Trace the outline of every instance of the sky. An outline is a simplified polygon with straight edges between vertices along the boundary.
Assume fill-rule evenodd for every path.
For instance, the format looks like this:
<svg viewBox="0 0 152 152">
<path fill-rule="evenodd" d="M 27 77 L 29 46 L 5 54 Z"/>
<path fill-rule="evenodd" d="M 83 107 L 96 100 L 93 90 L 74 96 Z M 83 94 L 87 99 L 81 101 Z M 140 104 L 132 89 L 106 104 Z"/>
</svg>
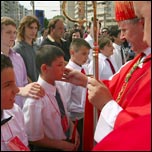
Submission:
<svg viewBox="0 0 152 152">
<path fill-rule="evenodd" d="M 44 10 L 45 17 L 48 19 L 50 19 L 57 15 L 60 15 L 60 1 L 34 1 L 35 6 L 35 10 Z M 32 8 L 32 6 L 30 4 L 31 1 L 19 1 L 19 3 L 29 10 L 33 9 Z"/>
</svg>

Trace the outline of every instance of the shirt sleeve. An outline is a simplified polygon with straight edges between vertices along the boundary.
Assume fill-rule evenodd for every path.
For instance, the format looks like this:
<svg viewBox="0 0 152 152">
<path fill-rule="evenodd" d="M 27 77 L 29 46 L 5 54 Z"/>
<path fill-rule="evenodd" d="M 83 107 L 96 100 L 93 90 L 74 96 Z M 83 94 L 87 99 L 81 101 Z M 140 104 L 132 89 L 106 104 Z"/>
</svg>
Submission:
<svg viewBox="0 0 152 152">
<path fill-rule="evenodd" d="M 99 119 L 97 123 L 97 124 L 94 137 L 95 141 L 98 142 L 101 140 L 108 134 L 113 130 L 115 121 L 117 116 L 121 110 L 124 110 L 113 100 L 112 100 L 108 102 L 103 108 L 100 114 Z"/>
<path fill-rule="evenodd" d="M 25 122 L 26 130 L 28 137 L 29 141 L 36 141 L 42 139 L 44 136 L 44 132 L 43 127 L 44 129 L 43 122 L 42 114 L 43 110 L 43 106 L 41 104 L 43 103 L 40 99 L 36 101 L 33 100 L 35 99 L 28 98 L 25 103 L 23 107 L 24 118 Z"/>
</svg>

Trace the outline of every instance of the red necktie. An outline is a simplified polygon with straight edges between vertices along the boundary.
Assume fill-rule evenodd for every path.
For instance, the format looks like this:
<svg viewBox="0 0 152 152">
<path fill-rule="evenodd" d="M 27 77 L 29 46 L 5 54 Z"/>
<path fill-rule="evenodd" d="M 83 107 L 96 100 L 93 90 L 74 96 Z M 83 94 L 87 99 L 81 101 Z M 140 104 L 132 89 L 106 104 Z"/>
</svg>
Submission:
<svg viewBox="0 0 152 152">
<path fill-rule="evenodd" d="M 81 73 L 86 74 L 84 69 L 82 67 L 81 72 Z"/>
<path fill-rule="evenodd" d="M 110 60 L 108 58 L 106 59 L 109 63 L 113 74 L 115 73 L 115 70 Z"/>
</svg>

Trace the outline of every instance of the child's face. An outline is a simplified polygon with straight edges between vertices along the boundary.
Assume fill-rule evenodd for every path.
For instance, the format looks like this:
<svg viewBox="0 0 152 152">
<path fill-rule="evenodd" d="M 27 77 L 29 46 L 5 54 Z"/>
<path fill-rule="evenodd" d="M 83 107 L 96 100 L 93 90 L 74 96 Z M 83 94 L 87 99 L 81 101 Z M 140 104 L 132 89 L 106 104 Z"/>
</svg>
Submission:
<svg viewBox="0 0 152 152">
<path fill-rule="evenodd" d="M 81 65 L 85 64 L 88 58 L 89 52 L 90 50 L 84 46 L 82 46 L 82 48 L 81 46 L 77 52 L 73 51 L 72 50 L 71 58 L 72 56 L 72 61 L 79 65 Z"/>
<path fill-rule="evenodd" d="M 111 41 L 110 44 L 106 44 L 103 49 L 102 52 L 106 57 L 108 57 L 112 55 L 113 53 L 113 49 L 114 49 Z"/>
<path fill-rule="evenodd" d="M 79 32 L 76 32 L 72 34 L 72 39 L 79 38 L 81 37 Z"/>
<path fill-rule="evenodd" d="M 45 77 L 47 78 L 45 78 L 47 82 L 52 83 L 50 84 L 54 83 L 55 80 L 61 80 L 62 77 L 64 72 L 65 64 L 64 57 L 58 57 L 57 59 L 52 62 L 51 66 L 47 66 L 46 71 Z"/>
<path fill-rule="evenodd" d="M 15 96 L 16 94 L 19 90 L 17 86 L 16 85 L 15 81 L 15 77 L 14 73 L 13 68 L 5 68 L 5 69 L 1 71 L 1 109 L 10 109 L 12 108 L 15 101 Z"/>
</svg>

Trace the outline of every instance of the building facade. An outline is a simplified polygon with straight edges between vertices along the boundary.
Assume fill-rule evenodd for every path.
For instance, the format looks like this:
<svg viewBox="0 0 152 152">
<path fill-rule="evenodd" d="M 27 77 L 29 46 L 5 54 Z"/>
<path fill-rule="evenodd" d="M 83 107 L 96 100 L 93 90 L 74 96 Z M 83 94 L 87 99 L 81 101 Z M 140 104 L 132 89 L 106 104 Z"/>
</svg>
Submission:
<svg viewBox="0 0 152 152">
<path fill-rule="evenodd" d="M 86 21 L 86 23 L 84 23 L 84 26 L 87 26 L 91 20 L 93 16 L 93 5 L 92 1 L 66 1 L 66 5 L 65 10 L 69 17 L 70 17 L 77 20 L 80 19 L 85 19 Z M 25 6 L 20 5 L 19 1 L 1 1 L 1 16 L 7 16 L 11 17 L 16 21 L 17 25 L 23 16 L 33 14 L 32 9 L 32 5 L 30 11 L 23 7 Z M 116 23 L 114 19 L 114 1 L 96 1 L 97 5 L 96 10 L 98 20 L 101 22 L 103 28 L 104 27 L 108 27 L 112 25 L 116 25 Z M 74 22 L 69 21 L 66 17 L 66 21 L 67 28 L 69 28 L 73 27 L 74 23 Z M 60 5 L 61 15 L 63 15 L 62 9 L 62 5 L 63 1 L 60 1 Z"/>
</svg>

